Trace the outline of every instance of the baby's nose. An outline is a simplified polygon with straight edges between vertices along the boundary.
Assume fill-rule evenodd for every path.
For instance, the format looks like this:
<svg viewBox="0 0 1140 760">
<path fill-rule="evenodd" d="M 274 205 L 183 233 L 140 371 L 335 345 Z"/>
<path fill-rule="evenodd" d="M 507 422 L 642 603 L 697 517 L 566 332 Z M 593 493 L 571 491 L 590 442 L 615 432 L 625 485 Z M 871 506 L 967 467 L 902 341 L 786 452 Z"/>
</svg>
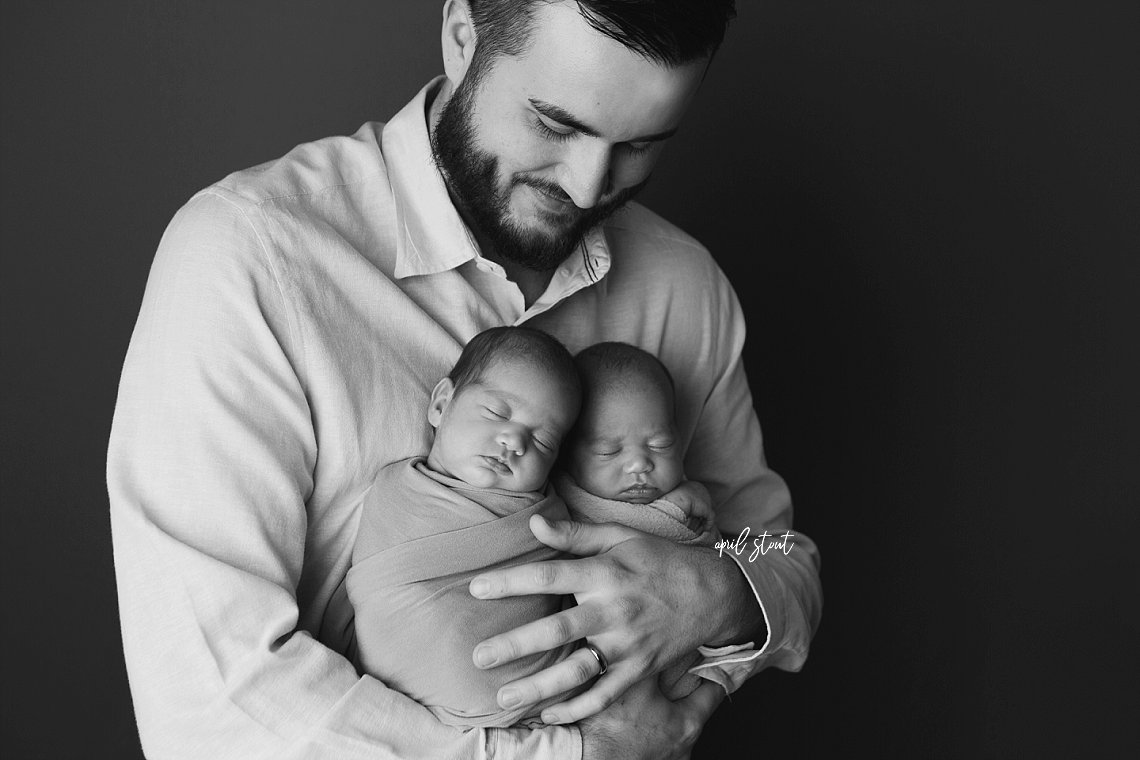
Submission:
<svg viewBox="0 0 1140 760">
<path fill-rule="evenodd" d="M 653 470 L 653 464 L 651 459 L 643 453 L 638 452 L 632 455 L 628 461 L 626 468 L 628 472 L 635 474 L 647 473 Z"/>
<path fill-rule="evenodd" d="M 497 442 L 515 455 L 520 456 L 525 453 L 525 442 L 524 438 L 518 431 L 510 430 L 505 430 L 498 435 Z"/>
</svg>

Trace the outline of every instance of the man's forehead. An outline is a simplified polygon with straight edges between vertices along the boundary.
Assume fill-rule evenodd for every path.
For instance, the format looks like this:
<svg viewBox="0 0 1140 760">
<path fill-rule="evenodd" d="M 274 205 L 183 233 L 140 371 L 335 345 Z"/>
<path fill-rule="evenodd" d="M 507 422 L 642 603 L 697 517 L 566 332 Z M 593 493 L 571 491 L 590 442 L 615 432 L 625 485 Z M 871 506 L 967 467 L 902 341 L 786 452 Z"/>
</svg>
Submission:
<svg viewBox="0 0 1140 760">
<path fill-rule="evenodd" d="M 524 102 L 539 101 L 569 113 L 607 138 L 625 139 L 668 132 L 676 128 L 703 75 L 708 61 L 703 59 L 675 66 L 650 60 L 595 29 L 583 18 L 574 2 L 542 3 L 535 7 L 527 48 L 519 57 L 507 56 L 496 63 L 506 73 L 504 85 L 512 88 L 512 95 Z"/>
</svg>

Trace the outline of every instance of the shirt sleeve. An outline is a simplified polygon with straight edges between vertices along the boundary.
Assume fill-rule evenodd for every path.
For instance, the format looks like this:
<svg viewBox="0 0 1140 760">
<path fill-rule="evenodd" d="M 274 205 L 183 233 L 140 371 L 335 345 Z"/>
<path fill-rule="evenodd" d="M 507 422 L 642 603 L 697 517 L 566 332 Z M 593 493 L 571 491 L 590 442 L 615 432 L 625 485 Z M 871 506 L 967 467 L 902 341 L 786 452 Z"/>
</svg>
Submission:
<svg viewBox="0 0 1140 760">
<path fill-rule="evenodd" d="M 747 579 L 762 611 L 766 629 L 763 642 L 717 648 L 701 648 L 705 659 L 694 672 L 721 683 L 731 693 L 748 678 L 768 666 L 796 672 L 803 666 L 822 610 L 818 549 L 809 537 L 792 529 L 793 509 L 789 491 L 782 478 L 766 465 L 760 428 L 741 359 L 746 327 L 739 303 L 727 279 L 719 275 L 717 303 L 712 307 L 711 354 L 706 365 L 721 369 L 702 409 L 686 463 L 686 473 L 708 486 L 716 509 L 717 526 L 727 541 L 739 543 L 735 549 L 723 549 L 722 558 L 736 562 Z M 768 545 L 790 531 L 794 533 L 786 541 L 786 550 Z M 755 541 L 767 531 L 769 535 L 758 550 Z"/>
<path fill-rule="evenodd" d="M 123 371 L 110 440 L 107 475 L 124 652 L 142 745 L 148 758 L 337 758 L 576 758 L 582 754 L 577 728 L 458 730 L 441 724 L 424 707 L 370 677 L 359 677 L 349 662 L 299 627 L 298 589 L 304 557 L 317 447 L 309 403 L 298 370 L 297 337 L 279 276 L 239 203 L 205 191 L 177 214 L 160 244 Z"/>
</svg>

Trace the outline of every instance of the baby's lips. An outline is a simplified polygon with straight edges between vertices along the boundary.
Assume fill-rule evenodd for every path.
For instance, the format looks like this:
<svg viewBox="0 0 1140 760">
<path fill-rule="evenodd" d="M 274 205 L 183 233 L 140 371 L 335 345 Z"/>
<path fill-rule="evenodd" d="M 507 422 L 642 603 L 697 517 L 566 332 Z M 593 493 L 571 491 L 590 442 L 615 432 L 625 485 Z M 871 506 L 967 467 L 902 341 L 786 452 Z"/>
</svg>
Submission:
<svg viewBox="0 0 1140 760">
<path fill-rule="evenodd" d="M 513 470 L 508 463 L 503 461 L 502 457 L 485 455 L 482 458 L 495 469 L 502 474 L 513 474 Z"/>
<path fill-rule="evenodd" d="M 657 488 L 646 484 L 640 484 L 631 486 L 621 492 L 628 498 L 647 498 L 652 499 L 657 497 L 659 492 Z"/>
</svg>

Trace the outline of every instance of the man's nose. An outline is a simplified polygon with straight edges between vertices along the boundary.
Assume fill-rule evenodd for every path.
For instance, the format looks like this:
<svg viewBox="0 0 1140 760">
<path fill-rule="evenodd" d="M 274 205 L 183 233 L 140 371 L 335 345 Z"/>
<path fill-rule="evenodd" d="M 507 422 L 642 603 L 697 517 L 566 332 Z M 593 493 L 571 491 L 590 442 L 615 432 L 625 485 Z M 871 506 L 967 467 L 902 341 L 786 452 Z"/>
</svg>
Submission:
<svg viewBox="0 0 1140 760">
<path fill-rule="evenodd" d="M 525 438 L 520 431 L 511 428 L 502 430 L 496 438 L 496 442 L 511 452 L 519 456 L 523 455 L 526 451 L 525 442 Z"/>
<path fill-rule="evenodd" d="M 562 163 L 559 183 L 563 190 L 580 209 L 593 208 L 611 189 L 611 147 L 598 140 L 590 139 L 576 140 Z"/>
</svg>

